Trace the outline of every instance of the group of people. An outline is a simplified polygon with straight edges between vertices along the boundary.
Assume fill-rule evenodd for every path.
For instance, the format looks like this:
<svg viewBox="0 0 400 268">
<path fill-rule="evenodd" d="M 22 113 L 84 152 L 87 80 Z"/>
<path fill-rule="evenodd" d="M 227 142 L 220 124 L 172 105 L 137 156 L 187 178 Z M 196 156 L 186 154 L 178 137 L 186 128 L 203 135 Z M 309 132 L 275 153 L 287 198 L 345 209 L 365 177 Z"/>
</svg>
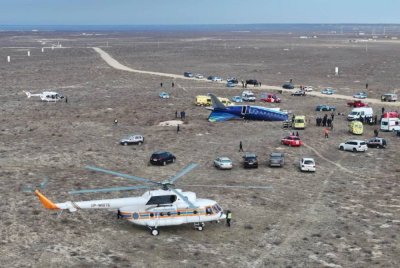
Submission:
<svg viewBox="0 0 400 268">
<path fill-rule="evenodd" d="M 180 114 L 180 118 L 184 120 L 186 118 L 186 114 L 185 111 L 181 111 Z M 176 109 L 175 114 L 175 118 L 178 118 L 178 112 Z"/>
<path fill-rule="evenodd" d="M 333 112 L 329 118 L 327 114 L 326 113 L 323 117 L 319 116 L 316 117 L 316 126 L 329 127 L 332 129 L 333 129 L 333 126 L 334 114 Z"/>
</svg>

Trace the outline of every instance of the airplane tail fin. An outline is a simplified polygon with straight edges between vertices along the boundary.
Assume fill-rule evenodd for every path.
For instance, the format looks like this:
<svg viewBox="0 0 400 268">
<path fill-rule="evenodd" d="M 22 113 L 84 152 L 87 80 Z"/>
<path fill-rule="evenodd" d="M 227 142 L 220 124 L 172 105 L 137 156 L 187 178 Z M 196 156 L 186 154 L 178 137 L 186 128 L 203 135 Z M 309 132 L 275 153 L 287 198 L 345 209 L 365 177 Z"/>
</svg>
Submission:
<svg viewBox="0 0 400 268">
<path fill-rule="evenodd" d="M 31 93 L 27 91 L 24 91 L 28 98 L 32 97 L 31 96 Z"/>
<path fill-rule="evenodd" d="M 43 206 L 47 209 L 55 210 L 60 209 L 57 205 L 56 205 L 50 200 L 46 197 L 38 190 L 36 190 L 35 193 L 38 197 Z"/>
<path fill-rule="evenodd" d="M 214 94 L 210 93 L 208 95 L 210 96 L 212 103 L 213 108 L 224 109 L 226 109 L 226 107 Z"/>
</svg>

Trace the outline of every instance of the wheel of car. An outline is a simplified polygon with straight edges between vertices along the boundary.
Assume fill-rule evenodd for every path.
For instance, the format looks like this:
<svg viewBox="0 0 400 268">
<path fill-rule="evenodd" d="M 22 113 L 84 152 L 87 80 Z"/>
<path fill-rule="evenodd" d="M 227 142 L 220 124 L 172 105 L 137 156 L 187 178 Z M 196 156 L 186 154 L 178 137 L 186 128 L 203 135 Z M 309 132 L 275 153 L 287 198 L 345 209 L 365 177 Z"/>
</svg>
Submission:
<svg viewBox="0 0 400 268">
<path fill-rule="evenodd" d="M 164 167 L 166 165 L 166 161 L 163 161 L 162 165 L 163 164 Z"/>
<path fill-rule="evenodd" d="M 282 140 L 281 142 L 282 146 L 284 143 Z"/>
<path fill-rule="evenodd" d="M 341 145 L 339 149 L 342 151 L 344 150 L 344 147 L 342 146 Z"/>
<path fill-rule="evenodd" d="M 174 157 L 172 160 L 172 162 L 173 164 L 176 160 Z"/>
<path fill-rule="evenodd" d="M 129 144 L 126 142 L 124 142 L 123 145 L 126 146 Z"/>
<path fill-rule="evenodd" d="M 290 143 L 287 145 L 290 147 L 293 145 Z"/>
<path fill-rule="evenodd" d="M 142 144 L 141 140 L 139 143 L 138 141 L 138 145 L 142 145 Z"/>
<path fill-rule="evenodd" d="M 352 151 L 354 152 L 357 152 L 357 149 L 355 148 L 354 147 Z"/>
</svg>

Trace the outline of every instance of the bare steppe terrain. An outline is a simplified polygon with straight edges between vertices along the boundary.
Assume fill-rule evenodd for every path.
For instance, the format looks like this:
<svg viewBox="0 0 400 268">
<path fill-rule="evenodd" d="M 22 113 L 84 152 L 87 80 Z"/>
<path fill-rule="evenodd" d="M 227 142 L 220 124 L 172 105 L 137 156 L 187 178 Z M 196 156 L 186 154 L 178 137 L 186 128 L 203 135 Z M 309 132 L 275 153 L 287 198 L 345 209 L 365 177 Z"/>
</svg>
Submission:
<svg viewBox="0 0 400 268">
<path fill-rule="evenodd" d="M 329 139 L 324 139 L 322 128 L 315 126 L 315 107 L 319 104 L 335 105 L 338 112 L 347 114 L 350 110 L 345 100 L 309 96 L 293 97 L 284 91 L 282 104 L 256 104 L 271 107 L 277 107 L 307 116 L 310 121 L 307 128 L 298 132 L 306 145 L 297 149 L 280 145 L 281 137 L 289 133 L 280 122 L 235 121 L 215 123 L 207 122 L 208 110 L 194 105 L 194 96 L 211 92 L 228 97 L 241 94 L 242 88 L 227 88 L 223 84 L 126 72 L 113 69 L 91 47 L 100 47 L 121 63 L 131 68 L 180 75 L 185 71 L 207 75 L 234 76 L 240 79 L 258 79 L 265 85 L 278 86 L 292 77 L 295 84 L 312 85 L 316 90 L 328 86 L 336 88 L 340 94 L 351 95 L 364 89 L 365 83 L 369 83 L 369 95 L 374 99 L 386 92 L 397 92 L 399 82 L 400 42 L 385 40 L 351 43 L 352 36 L 322 36 L 316 39 L 300 39 L 294 35 L 257 33 L 104 33 L 97 35 L 82 35 L 78 33 L 0 33 L 0 76 L 2 83 L 0 90 L 1 109 L 0 148 L 0 190 L 1 196 L 0 259 L 2 267 L 307 267 L 396 267 L 400 266 L 399 229 L 400 225 L 399 168 L 399 138 L 390 133 L 379 133 L 389 142 L 386 150 L 370 149 L 365 153 L 340 152 L 338 144 L 352 138 L 369 139 L 377 126 L 365 126 L 365 133 L 360 137 L 348 134 L 346 117 L 337 115 Z M 156 180 L 173 175 L 191 161 L 200 165 L 178 181 L 177 187 L 196 192 L 198 197 L 216 200 L 222 207 L 233 211 L 233 223 L 230 229 L 223 222 L 207 224 L 203 232 L 196 231 L 189 225 L 162 228 L 158 237 L 151 236 L 147 229 L 117 219 L 115 211 L 97 210 L 58 214 L 44 209 L 33 193 L 21 192 L 22 187 L 39 183 L 46 177 L 51 178 L 43 193 L 54 201 L 60 202 L 142 195 L 142 191 L 106 194 L 68 195 L 70 189 L 111 187 L 132 185 L 129 181 L 84 170 L 84 165 L 93 165 Z M 68 96 L 68 103 L 44 103 L 32 98 L 28 100 L 22 90 L 39 92 L 45 89 L 53 89 Z M 172 151 L 177 157 L 177 163 L 165 167 L 149 166 L 148 161 L 152 152 L 159 149 Z M 246 170 L 242 168 L 239 141 L 243 142 L 244 150 L 258 153 L 260 164 L 258 169 Z M 119 139 L 129 133 L 142 133 L 147 140 L 143 146 L 119 146 Z M 175 112 L 184 110 L 188 118 L 178 134 L 174 127 L 159 127 L 160 122 L 175 119 Z M 298 172 L 298 160 L 304 156 L 314 157 L 317 163 L 317 172 L 313 174 Z M 266 165 L 269 153 L 276 151 L 285 152 L 287 164 L 282 168 L 271 168 Z M 212 167 L 213 158 L 228 155 L 235 163 L 232 171 L 219 171 Z M 256 190 L 193 187 L 188 185 L 265 185 L 273 188 Z M 398 106 L 372 104 L 374 110 L 379 116 L 381 107 L 394 111 Z M 158 93 L 165 90 L 172 95 L 169 100 L 160 100 Z M 334 76 L 334 66 L 340 66 L 340 76 Z M 64 48 L 50 49 L 51 45 L 59 42 Z M 270 90 L 254 88 L 256 94 Z M 12 58 L 11 64 L 4 61 L 9 54 Z M 114 118 L 119 120 L 118 126 L 113 125 Z M 31 50 L 31 57 L 26 56 L 26 50 Z"/>
</svg>

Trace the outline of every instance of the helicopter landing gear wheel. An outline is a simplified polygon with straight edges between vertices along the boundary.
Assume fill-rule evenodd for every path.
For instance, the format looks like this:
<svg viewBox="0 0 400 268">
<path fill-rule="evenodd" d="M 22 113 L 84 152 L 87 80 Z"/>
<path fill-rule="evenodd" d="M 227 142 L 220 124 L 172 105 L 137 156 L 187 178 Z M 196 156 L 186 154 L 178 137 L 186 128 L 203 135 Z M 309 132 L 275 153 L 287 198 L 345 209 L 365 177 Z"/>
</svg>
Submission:
<svg viewBox="0 0 400 268">
<path fill-rule="evenodd" d="M 203 231 L 204 229 L 205 224 L 203 223 L 195 223 L 194 225 L 196 230 L 197 229 L 199 231 Z"/>
<path fill-rule="evenodd" d="M 160 235 L 159 234 L 159 230 L 155 228 L 152 228 L 150 231 L 150 233 L 154 236 Z"/>
</svg>

